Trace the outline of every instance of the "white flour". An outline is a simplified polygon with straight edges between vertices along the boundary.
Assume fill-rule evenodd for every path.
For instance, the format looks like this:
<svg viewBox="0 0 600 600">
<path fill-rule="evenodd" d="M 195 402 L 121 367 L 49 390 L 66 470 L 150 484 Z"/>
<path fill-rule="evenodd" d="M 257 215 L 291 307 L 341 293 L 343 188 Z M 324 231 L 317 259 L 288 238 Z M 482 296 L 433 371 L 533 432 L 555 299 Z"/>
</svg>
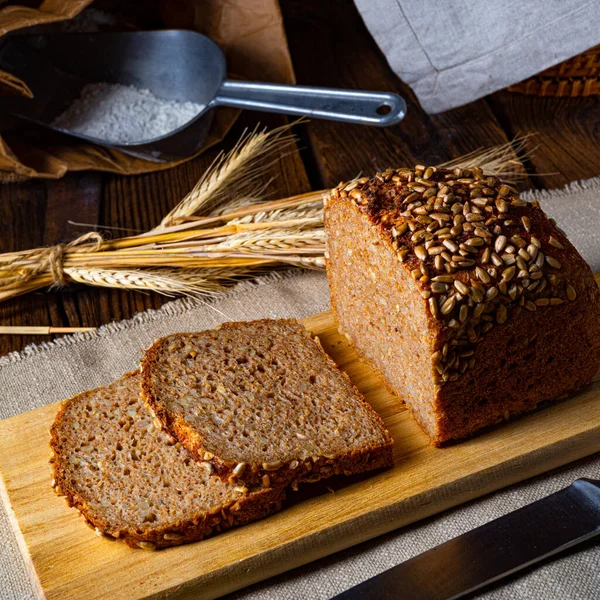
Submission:
<svg viewBox="0 0 600 600">
<path fill-rule="evenodd" d="M 164 100 L 157 98 L 148 90 L 144 90 L 131 86 L 103 83 L 92 83 L 83 87 L 81 96 L 70 105 L 67 110 L 53 121 L 53 126 L 114 143 L 139 142 L 162 136 L 185 124 L 197 115 L 205 106 L 193 103 Z"/>
</svg>

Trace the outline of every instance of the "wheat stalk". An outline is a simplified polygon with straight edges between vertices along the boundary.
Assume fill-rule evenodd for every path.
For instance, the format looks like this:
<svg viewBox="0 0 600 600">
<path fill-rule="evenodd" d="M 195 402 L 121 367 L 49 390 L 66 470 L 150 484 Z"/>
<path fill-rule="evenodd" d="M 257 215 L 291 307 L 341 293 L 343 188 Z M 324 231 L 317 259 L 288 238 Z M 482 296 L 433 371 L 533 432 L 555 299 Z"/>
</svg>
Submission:
<svg viewBox="0 0 600 600">
<path fill-rule="evenodd" d="M 530 134 L 515 137 L 512 141 L 485 149 L 480 148 L 456 159 L 440 164 L 440 167 L 451 169 L 458 167 L 463 168 L 479 167 L 486 173 L 501 175 L 502 179 L 510 183 L 515 183 L 529 176 L 523 166 L 520 156 L 524 159 L 530 158 L 538 146 L 532 148 L 529 143 L 535 134 Z"/>
<path fill-rule="evenodd" d="M 209 274 L 202 274 L 196 270 L 195 275 L 182 275 L 178 270 L 170 269 L 133 269 L 135 270 L 92 268 L 66 268 L 65 271 L 73 281 L 84 284 L 94 286 L 116 288 L 141 291 L 155 291 L 167 296 L 185 295 L 190 296 L 204 296 L 213 294 L 224 289 L 218 277 L 213 277 Z"/>
<path fill-rule="evenodd" d="M 107 241 L 97 233 L 91 232 L 65 245 L 0 254 L 0 302 L 32 291 L 73 282 L 88 285 L 159 293 L 169 296 L 185 295 L 198 298 L 214 294 L 237 281 L 282 268 L 297 267 L 322 270 L 325 265 L 325 237 L 323 221 L 323 198 L 327 191 L 316 191 L 274 201 L 259 201 L 269 182 L 264 181 L 265 170 L 285 153 L 294 141 L 287 126 L 269 132 L 257 130 L 246 132 L 230 152 L 219 156 L 188 195 L 153 229 L 147 232 Z M 444 165 L 450 167 L 482 166 L 486 171 L 512 178 L 519 176 L 517 153 L 523 153 L 527 135 L 510 143 L 471 153 Z"/>
<path fill-rule="evenodd" d="M 217 211 L 224 202 L 228 203 L 228 209 L 259 201 L 271 181 L 264 181 L 264 173 L 271 163 L 265 163 L 264 158 L 275 150 L 279 151 L 295 143 L 295 137 L 289 134 L 289 126 L 284 126 L 268 132 L 264 130 L 260 131 L 244 132 L 232 150 L 227 153 L 221 152 L 195 186 L 174 209 L 165 216 L 156 230 L 161 231 L 200 212 Z"/>
</svg>

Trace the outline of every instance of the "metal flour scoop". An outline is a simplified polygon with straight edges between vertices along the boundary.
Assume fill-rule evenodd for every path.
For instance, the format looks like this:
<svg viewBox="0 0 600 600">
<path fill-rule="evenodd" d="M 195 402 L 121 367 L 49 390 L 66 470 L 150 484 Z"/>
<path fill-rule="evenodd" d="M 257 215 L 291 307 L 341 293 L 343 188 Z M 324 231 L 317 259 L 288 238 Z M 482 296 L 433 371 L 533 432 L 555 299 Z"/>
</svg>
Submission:
<svg viewBox="0 0 600 600">
<path fill-rule="evenodd" d="M 220 48 L 206 36 L 187 30 L 165 30 L 161 31 L 91 34 L 85 33 L 9 36 L 0 48 L 0 68 L 21 78 L 28 84 L 35 96 L 31 99 L 4 96 L 0 97 L 0 113 L 10 114 L 86 141 L 119 149 L 130 154 L 157 161 L 164 161 L 190 155 L 202 145 L 208 133 L 215 107 L 226 106 L 383 127 L 398 123 L 405 116 L 406 104 L 400 96 L 390 93 L 296 86 L 226 80 L 226 60 Z M 117 83 L 150 90 L 157 98 L 204 105 L 204 109 L 186 124 L 163 136 L 138 142 L 114 143 L 52 126 L 53 121 L 79 96 L 83 85 L 92 82 Z"/>
</svg>

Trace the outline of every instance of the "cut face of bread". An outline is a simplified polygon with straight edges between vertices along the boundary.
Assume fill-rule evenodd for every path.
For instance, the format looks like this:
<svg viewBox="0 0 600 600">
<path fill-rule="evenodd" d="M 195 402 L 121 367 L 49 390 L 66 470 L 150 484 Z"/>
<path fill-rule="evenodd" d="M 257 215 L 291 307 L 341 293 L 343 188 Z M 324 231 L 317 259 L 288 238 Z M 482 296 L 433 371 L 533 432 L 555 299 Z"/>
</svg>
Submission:
<svg viewBox="0 0 600 600">
<path fill-rule="evenodd" d="M 315 480 L 339 473 L 355 473 L 390 465 L 392 461 L 392 441 L 378 416 L 307 331 L 294 320 L 262 320 L 251 322 L 227 323 L 216 330 L 172 335 L 156 341 L 147 351 L 141 365 L 143 398 L 166 428 L 200 461 L 210 461 L 223 479 L 282 486 L 302 480 Z"/>
<path fill-rule="evenodd" d="M 131 373 L 105 387 L 80 394 L 64 402 L 51 429 L 51 446 L 53 450 L 54 489 L 65 496 L 69 505 L 76 507 L 99 535 L 123 539 L 129 546 L 147 549 L 161 548 L 199 540 L 212 533 L 261 518 L 277 510 L 284 496 L 283 490 L 263 488 L 253 492 L 242 486 L 228 484 L 210 473 L 210 463 L 197 464 L 172 437 L 157 428 L 152 416 L 139 397 L 140 373 Z"/>
<path fill-rule="evenodd" d="M 600 367 L 600 294 L 589 267 L 537 203 L 525 203 L 512 188 L 476 169 L 452 171 L 421 167 L 385 171 L 373 178 L 339 185 L 326 201 L 325 218 L 328 255 L 327 269 L 333 310 L 339 327 L 405 403 L 434 444 L 464 437 L 479 429 L 535 407 L 540 402 L 557 398 L 589 382 Z"/>
</svg>

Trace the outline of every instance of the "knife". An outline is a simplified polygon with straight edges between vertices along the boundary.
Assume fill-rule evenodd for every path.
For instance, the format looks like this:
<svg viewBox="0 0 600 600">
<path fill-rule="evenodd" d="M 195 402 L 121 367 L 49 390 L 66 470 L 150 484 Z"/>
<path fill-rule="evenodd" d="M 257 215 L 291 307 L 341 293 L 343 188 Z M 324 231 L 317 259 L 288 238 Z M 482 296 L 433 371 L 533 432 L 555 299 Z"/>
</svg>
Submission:
<svg viewBox="0 0 600 600">
<path fill-rule="evenodd" d="M 457 537 L 396 566 L 336 596 L 334 600 L 454 600 L 537 562 L 600 534 L 600 480 L 578 479 L 566 488 Z"/>
</svg>

